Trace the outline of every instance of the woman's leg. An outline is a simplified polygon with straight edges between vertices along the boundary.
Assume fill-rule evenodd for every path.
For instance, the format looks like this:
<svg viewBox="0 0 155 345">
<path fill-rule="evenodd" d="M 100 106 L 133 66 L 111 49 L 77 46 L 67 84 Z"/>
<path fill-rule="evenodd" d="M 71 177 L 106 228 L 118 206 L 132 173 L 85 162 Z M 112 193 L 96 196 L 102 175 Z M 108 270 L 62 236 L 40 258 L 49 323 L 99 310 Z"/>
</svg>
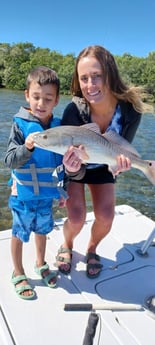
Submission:
<svg viewBox="0 0 155 345">
<path fill-rule="evenodd" d="M 59 253 L 57 259 L 57 266 L 60 268 L 61 265 L 61 271 L 64 271 L 64 273 L 70 271 L 71 265 L 70 261 L 71 257 L 71 251 L 61 252 L 61 248 L 68 250 L 70 250 L 73 248 L 73 244 L 74 238 L 78 235 L 82 228 L 84 224 L 86 216 L 86 210 L 85 193 L 84 184 L 74 182 L 70 182 L 67 190 L 69 198 L 68 198 L 66 206 L 67 208 L 67 219 L 64 223 L 63 231 L 64 235 L 64 241 L 62 246 L 59 251 Z M 68 259 L 69 262 L 60 261 L 59 262 L 58 257 Z"/>
<path fill-rule="evenodd" d="M 72 182 L 70 182 L 68 189 L 68 193 L 69 197 L 66 204 L 67 208 L 67 220 L 65 221 L 63 230 L 65 239 L 64 244 L 66 247 L 71 248 L 73 247 L 73 243 L 74 239 L 78 234 L 81 230 L 84 224 L 86 216 L 86 208 L 85 195 L 84 184 Z"/>
<path fill-rule="evenodd" d="M 92 199 L 95 218 L 94 222 L 92 226 L 90 239 L 88 243 L 87 252 L 88 253 L 96 253 L 96 249 L 98 245 L 101 241 L 109 232 L 111 228 L 114 216 L 115 198 L 115 188 L 114 184 L 110 183 L 107 184 L 89 185 L 89 188 L 91 193 Z M 95 268 L 96 269 L 91 269 L 90 273 L 93 274 L 91 275 L 95 274 L 100 270 Z M 96 259 L 91 259 L 90 258 L 89 263 L 96 263 Z"/>
<path fill-rule="evenodd" d="M 115 188 L 114 184 L 109 183 L 109 184 L 88 185 L 91 193 L 92 199 L 95 218 L 95 220 L 93 224 L 91 232 L 91 236 L 88 245 L 87 252 L 96 252 L 96 248 L 97 246 L 100 242 L 109 232 L 111 228 L 114 216 L 115 198 Z"/>
</svg>

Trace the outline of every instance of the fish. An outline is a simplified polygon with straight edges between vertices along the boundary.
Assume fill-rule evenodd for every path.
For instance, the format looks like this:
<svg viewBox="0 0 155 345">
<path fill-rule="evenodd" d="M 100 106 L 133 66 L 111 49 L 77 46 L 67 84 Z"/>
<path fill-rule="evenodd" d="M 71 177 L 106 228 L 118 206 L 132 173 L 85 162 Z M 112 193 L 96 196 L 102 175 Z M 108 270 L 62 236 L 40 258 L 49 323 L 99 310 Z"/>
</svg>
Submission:
<svg viewBox="0 0 155 345">
<path fill-rule="evenodd" d="M 52 151 L 59 154 L 64 155 L 70 146 L 74 146 L 78 156 L 84 164 L 104 164 L 108 165 L 110 171 L 113 172 L 117 171 L 117 166 L 116 157 L 122 154 L 129 158 L 131 162 L 131 167 L 140 170 L 144 174 L 153 185 L 155 185 L 155 160 L 143 160 L 140 156 L 136 149 L 124 138 L 117 133 L 111 130 L 102 134 L 98 125 L 94 123 L 77 126 L 73 126 L 69 125 L 59 126 L 45 130 L 34 135 L 33 138 L 35 146 L 47 150 Z M 84 149 L 78 149 L 80 145 Z"/>
</svg>

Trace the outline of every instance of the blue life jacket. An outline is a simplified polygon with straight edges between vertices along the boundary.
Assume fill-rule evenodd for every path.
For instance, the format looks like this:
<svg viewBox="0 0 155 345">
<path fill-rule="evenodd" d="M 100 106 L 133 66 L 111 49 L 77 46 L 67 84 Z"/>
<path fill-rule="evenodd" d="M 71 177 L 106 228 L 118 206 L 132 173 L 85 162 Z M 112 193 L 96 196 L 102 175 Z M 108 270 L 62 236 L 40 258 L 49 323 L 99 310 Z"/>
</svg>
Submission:
<svg viewBox="0 0 155 345">
<path fill-rule="evenodd" d="M 36 200 L 49 198 L 53 199 L 59 199 L 61 194 L 66 198 L 65 192 L 62 187 L 63 183 L 64 173 L 62 161 L 62 155 L 57 154 L 53 152 L 42 149 L 36 147 L 33 152 L 31 158 L 20 168 L 12 170 L 12 177 L 16 180 L 17 184 L 17 188 L 18 198 L 23 201 L 28 200 Z M 43 131 L 43 128 L 39 122 L 34 122 L 14 116 L 14 120 L 18 125 L 23 134 L 25 139 L 30 133 Z M 50 124 L 50 128 L 55 127 L 60 125 L 60 119 L 54 117 Z"/>
</svg>

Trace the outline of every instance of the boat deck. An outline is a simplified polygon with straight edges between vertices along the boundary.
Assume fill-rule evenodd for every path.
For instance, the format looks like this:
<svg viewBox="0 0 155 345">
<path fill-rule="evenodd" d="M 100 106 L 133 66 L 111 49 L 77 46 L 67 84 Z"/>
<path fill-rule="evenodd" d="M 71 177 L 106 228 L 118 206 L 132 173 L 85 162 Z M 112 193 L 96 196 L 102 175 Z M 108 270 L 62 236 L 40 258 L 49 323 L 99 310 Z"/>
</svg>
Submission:
<svg viewBox="0 0 155 345">
<path fill-rule="evenodd" d="M 150 245 L 144 255 L 140 254 L 155 226 L 154 222 L 136 210 L 126 205 L 116 206 L 115 217 L 111 231 L 98 247 L 98 253 L 104 266 L 100 276 L 96 279 L 87 278 L 85 272 L 85 250 L 94 216 L 92 212 L 87 214 L 87 218 L 84 228 L 76 239 L 74 245 L 72 270 L 70 276 L 58 275 L 58 286 L 54 289 L 47 288 L 34 272 L 35 250 L 33 235 L 30 242 L 24 245 L 23 257 L 25 270 L 30 282 L 36 291 L 37 296 L 36 300 L 22 300 L 17 296 L 11 283 L 11 277 L 13 268 L 10 251 L 11 230 L 1 231 L 0 234 L 0 345 L 28 345 L 32 344 L 43 345 L 59 345 L 66 344 L 83 345 L 85 333 L 91 311 L 83 311 L 83 304 L 91 304 L 94 312 L 99 318 L 93 343 L 95 345 L 155 345 L 155 316 L 145 306 L 145 301 L 149 295 L 155 295 L 155 248 L 153 238 Z M 57 269 L 53 265 L 57 251 L 62 242 L 62 226 L 64 219 L 56 220 L 54 229 L 47 239 L 46 260 L 52 268 Z M 78 304 L 82 310 L 64 310 L 65 304 Z"/>
</svg>

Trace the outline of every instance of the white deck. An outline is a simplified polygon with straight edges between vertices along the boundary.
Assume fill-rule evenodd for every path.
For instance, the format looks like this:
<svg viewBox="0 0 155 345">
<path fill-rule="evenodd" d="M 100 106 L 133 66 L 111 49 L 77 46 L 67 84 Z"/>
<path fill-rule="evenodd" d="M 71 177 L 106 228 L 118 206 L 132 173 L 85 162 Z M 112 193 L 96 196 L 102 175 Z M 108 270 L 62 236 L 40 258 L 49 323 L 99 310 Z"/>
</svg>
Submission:
<svg viewBox="0 0 155 345">
<path fill-rule="evenodd" d="M 155 248 L 152 244 L 147 251 L 148 255 L 140 256 L 137 252 L 145 243 L 155 226 L 154 222 L 131 207 L 124 205 L 116 207 L 116 214 L 111 232 L 102 242 L 98 248 L 98 253 L 101 257 L 104 268 L 99 278 L 93 280 L 86 278 L 84 257 L 87 242 L 94 213 L 88 213 L 87 221 L 79 236 L 75 239 L 72 270 L 70 276 L 59 275 L 57 288 L 51 289 L 43 285 L 34 272 L 35 251 L 33 235 L 29 243 L 24 245 L 24 264 L 26 273 L 35 289 L 37 296 L 37 300 L 27 301 L 18 298 L 10 281 L 13 268 L 10 253 L 11 230 L 0 232 L 0 345 L 58 345 L 67 344 L 82 345 L 90 311 L 64 311 L 64 303 L 90 303 L 107 307 L 107 302 L 112 310 L 94 310 L 100 317 L 97 327 L 93 345 L 155 345 L 155 320 L 150 312 L 144 308 L 136 310 L 136 304 L 143 307 L 146 297 L 155 293 Z M 46 259 L 51 268 L 59 247 L 62 242 L 62 228 L 63 220 L 60 220 L 48 239 Z M 129 310 L 129 303 L 135 310 Z M 122 308 L 116 308 L 121 302 Z"/>
</svg>

